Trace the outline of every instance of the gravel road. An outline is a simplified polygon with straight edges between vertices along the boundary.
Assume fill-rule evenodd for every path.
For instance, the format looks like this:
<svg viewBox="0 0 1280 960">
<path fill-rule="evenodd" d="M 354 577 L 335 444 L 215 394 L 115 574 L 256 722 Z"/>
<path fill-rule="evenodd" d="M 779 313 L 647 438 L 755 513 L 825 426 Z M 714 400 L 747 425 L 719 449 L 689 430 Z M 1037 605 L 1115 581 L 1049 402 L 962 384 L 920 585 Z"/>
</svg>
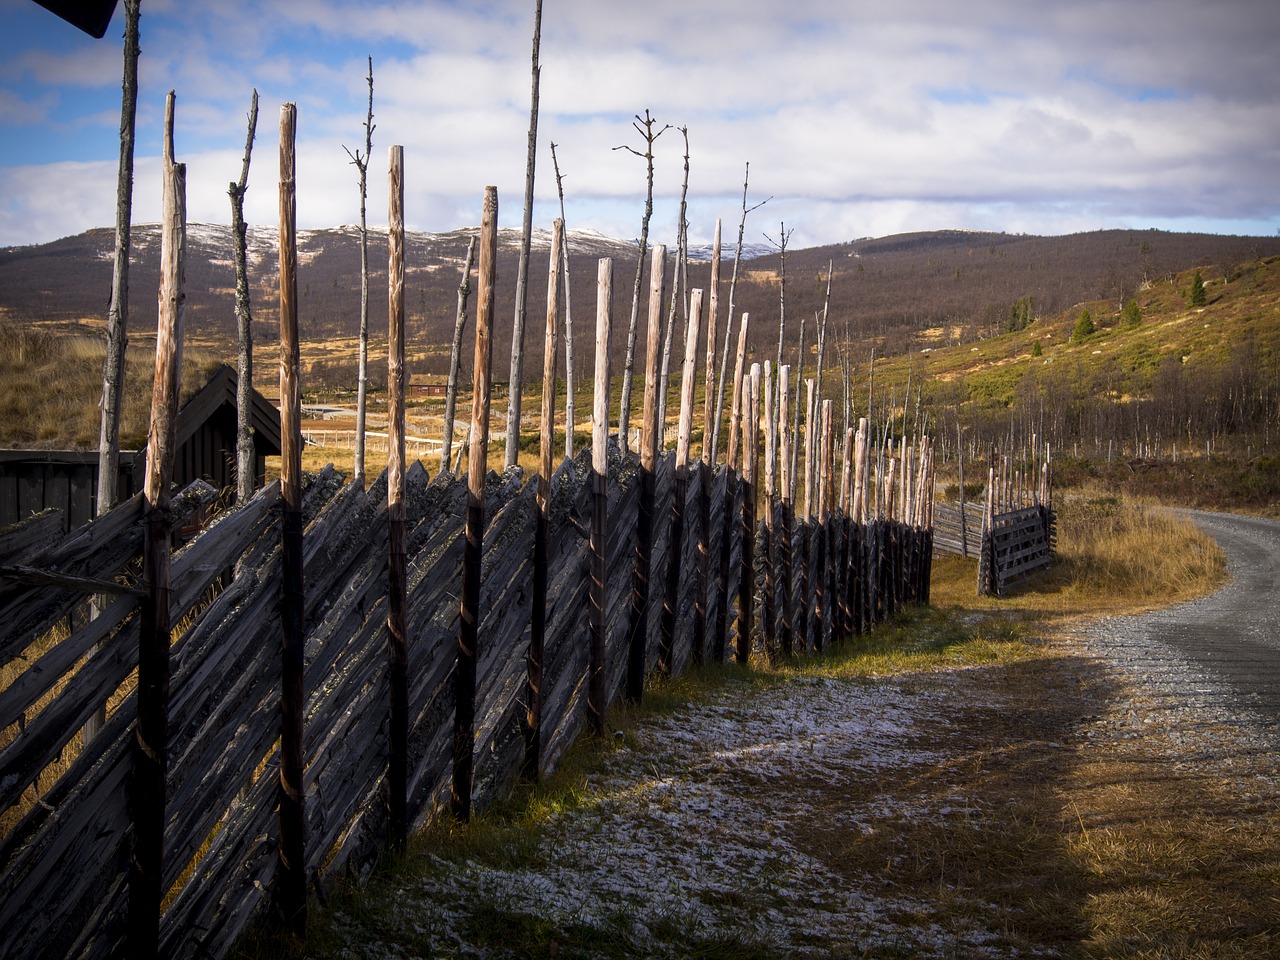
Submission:
<svg viewBox="0 0 1280 960">
<path fill-rule="evenodd" d="M 1274 754 L 1280 745 L 1280 522 L 1234 515 L 1187 511 L 1197 525 L 1220 544 L 1226 555 L 1231 583 L 1207 597 L 1137 616 L 1104 618 L 1087 627 L 1085 638 L 1090 648 L 1121 669 L 1152 698 L 1157 710 L 1142 722 L 1157 723 L 1187 731 L 1218 726 L 1229 726 L 1247 737 L 1258 752 Z"/>
</svg>

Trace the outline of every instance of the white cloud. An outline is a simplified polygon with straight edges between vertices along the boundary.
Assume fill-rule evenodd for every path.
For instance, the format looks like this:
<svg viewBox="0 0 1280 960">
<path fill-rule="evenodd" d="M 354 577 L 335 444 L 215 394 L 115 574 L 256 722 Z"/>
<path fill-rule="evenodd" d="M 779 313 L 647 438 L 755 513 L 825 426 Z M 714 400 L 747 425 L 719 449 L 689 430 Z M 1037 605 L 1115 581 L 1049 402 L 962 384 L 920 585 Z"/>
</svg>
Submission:
<svg viewBox="0 0 1280 960">
<path fill-rule="evenodd" d="M 660 122 L 689 127 L 694 232 L 709 237 L 714 215 L 736 223 L 745 162 L 751 162 L 753 200 L 772 195 L 768 218 L 783 218 L 810 242 L 908 228 L 973 226 L 1054 232 L 1149 216 L 1280 222 L 1271 181 L 1280 144 L 1280 73 L 1271 66 L 1280 32 L 1280 4 L 1239 0 L 1213 5 L 1134 0 L 1120 8 L 1100 0 L 1018 5 L 1009 0 L 900 0 L 891 5 L 841 0 L 652 1 L 603 9 L 595 0 L 556 0 L 544 7 L 538 198 L 541 210 L 554 211 L 556 198 L 547 143 L 558 143 L 571 220 L 626 237 L 637 232 L 644 187 L 643 162 L 615 146 L 640 146 L 631 118 L 649 108 Z M 300 221 L 315 227 L 356 218 L 354 173 L 341 147 L 363 144 L 365 54 L 375 57 L 375 168 L 382 169 L 388 143 L 405 145 L 410 222 L 432 230 L 475 221 L 484 184 L 499 185 L 504 225 L 518 221 L 529 107 L 531 4 L 524 0 L 455 3 L 234 0 L 209 8 L 151 1 L 145 11 L 139 155 L 157 153 L 164 90 L 178 89 L 178 149 L 189 160 L 192 209 L 224 209 L 226 182 L 237 172 L 250 88 L 259 87 L 263 105 L 250 192 L 250 217 L 274 218 L 275 115 L 284 99 L 299 103 Z M 36 199 L 58 173 L 50 166 L 43 187 L 30 192 L 47 216 L 16 216 L 0 235 L 0 243 L 26 240 L 31 229 L 82 229 L 104 204 Z M 0 123 L 17 124 L 23 115 L 64 130 L 70 122 L 42 86 L 0 84 Z M 670 129 L 657 143 L 655 223 L 674 224 L 682 174 L 680 133 Z M 105 204 L 113 203 L 114 143 L 108 134 L 100 156 L 110 171 Z M 4 172 L 5 183 L 40 180 L 33 170 Z"/>
</svg>

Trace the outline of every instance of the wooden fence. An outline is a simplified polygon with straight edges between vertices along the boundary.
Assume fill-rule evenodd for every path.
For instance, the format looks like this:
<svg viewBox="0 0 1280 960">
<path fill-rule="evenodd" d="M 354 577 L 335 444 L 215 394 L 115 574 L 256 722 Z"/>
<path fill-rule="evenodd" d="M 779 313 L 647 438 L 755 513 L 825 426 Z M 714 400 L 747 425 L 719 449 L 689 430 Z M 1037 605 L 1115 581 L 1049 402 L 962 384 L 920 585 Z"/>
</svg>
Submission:
<svg viewBox="0 0 1280 960">
<path fill-rule="evenodd" d="M 1056 515 L 1053 510 L 1050 453 L 1046 445 L 1042 459 L 1028 470 L 1015 466 L 1007 456 L 997 465 L 993 456 L 989 469 L 986 496 L 983 501 L 940 502 L 934 505 L 933 532 L 935 548 L 945 552 L 978 559 L 977 591 L 979 595 L 1003 596 L 1012 587 L 1051 564 L 1056 550 Z"/>
<path fill-rule="evenodd" d="M 173 620 L 190 620 L 172 650 L 160 953 L 167 956 L 221 955 L 275 888 L 278 866 L 281 537 L 277 483 L 221 517 L 175 555 L 171 584 Z M 305 877 L 320 888 L 337 873 L 365 870 L 386 839 L 388 684 L 386 633 L 387 514 L 385 477 L 364 492 L 329 471 L 311 479 L 305 491 Z M 2 658 L 29 661 L 0 697 L 0 724 L 19 728 L 0 756 L 4 807 L 14 806 L 73 743 L 90 712 L 126 683 L 137 662 L 140 591 L 133 576 L 141 550 L 143 505 L 137 498 L 65 539 L 29 552 L 10 535 L 0 610 L 7 625 Z M 484 568 L 475 703 L 475 803 L 500 797 L 522 770 L 529 736 L 538 739 L 541 773 L 552 769 L 586 721 L 590 566 L 584 526 L 591 514 L 592 471 L 585 455 L 561 465 L 552 481 L 541 721 L 536 732 L 526 725 L 536 482 L 489 474 L 485 496 Z M 131 808 L 127 798 L 135 701 L 130 693 L 114 706 L 105 729 L 78 754 L 0 844 L 0 922 L 10 957 L 103 957 L 124 955 Z M 763 646 L 766 627 L 759 616 L 739 638 L 743 554 L 741 485 L 721 465 L 704 487 L 700 462 L 678 484 L 674 452 L 657 461 L 650 580 L 676 586 L 642 610 L 643 669 L 657 670 L 664 646 L 672 674 L 720 651 Z M 407 476 L 409 688 L 408 805 L 416 827 L 448 803 L 452 773 L 459 581 L 467 491 L 465 477 L 428 476 L 419 464 Z M 792 650 L 812 650 L 874 624 L 904 602 L 927 600 L 928 532 L 894 520 L 857 524 L 836 513 L 823 524 L 795 523 L 791 555 L 811 557 L 806 579 L 761 562 L 748 576 L 750 597 L 791 579 Z M 641 468 L 634 456 L 612 462 L 608 478 L 606 697 L 611 703 L 625 688 Z M 94 618 L 54 645 L 39 641 L 93 589 L 115 593 Z M 730 565 L 704 582 L 696 573 L 704 539 L 708 555 L 718 556 L 727 537 Z M 684 524 L 675 552 L 671 548 L 677 488 L 684 489 L 683 516 L 709 520 Z M 726 625 L 729 644 L 694 635 L 697 623 Z M 34 544 L 45 542 L 42 517 L 26 523 Z M 693 615 L 703 596 L 709 616 Z M 773 609 L 784 607 L 776 586 Z"/>
<path fill-rule="evenodd" d="M 181 287 L 164 286 L 145 493 L 64 538 L 46 516 L 0 534 L 0 732 L 0 804 L 10 818 L 0 845 L 0 924 L 5 958 L 223 957 L 249 921 L 270 907 L 299 930 L 310 899 L 341 874 L 365 875 L 380 851 L 446 809 L 460 817 L 506 793 L 518 777 L 545 775 L 584 728 L 599 731 L 618 696 L 640 697 L 651 672 L 678 673 L 700 662 L 802 654 L 867 629 L 904 603 L 927 602 L 931 551 L 932 448 L 874 450 L 867 421 L 845 432 L 844 487 L 836 496 L 830 402 L 808 405 L 805 507 L 795 510 L 786 479 L 774 489 L 774 436 L 786 461 L 785 405 L 760 422 L 758 369 L 738 380 L 728 464 L 688 459 L 700 296 L 692 299 L 676 451 L 659 455 L 657 422 L 646 390 L 642 453 L 620 456 L 608 433 L 609 261 L 602 261 L 593 449 L 550 470 L 550 403 L 544 405 L 542 477 L 485 473 L 497 192 L 485 193 L 469 472 L 463 477 L 404 466 L 402 316 L 391 270 L 390 463 L 370 490 L 328 471 L 302 475 L 292 216 L 292 107 L 281 117 L 281 478 L 172 550 L 185 502 L 168 494 L 173 379 L 181 333 Z M 166 249 L 181 255 L 182 164 L 166 165 Z M 101 732 L 81 745 L 81 725 L 105 701 L 111 706 Z M 762 431 L 767 443 L 764 496 L 756 483 Z M 393 269 L 401 216 L 392 208 Z M 164 275 L 180 285 L 180 259 Z"/>
</svg>

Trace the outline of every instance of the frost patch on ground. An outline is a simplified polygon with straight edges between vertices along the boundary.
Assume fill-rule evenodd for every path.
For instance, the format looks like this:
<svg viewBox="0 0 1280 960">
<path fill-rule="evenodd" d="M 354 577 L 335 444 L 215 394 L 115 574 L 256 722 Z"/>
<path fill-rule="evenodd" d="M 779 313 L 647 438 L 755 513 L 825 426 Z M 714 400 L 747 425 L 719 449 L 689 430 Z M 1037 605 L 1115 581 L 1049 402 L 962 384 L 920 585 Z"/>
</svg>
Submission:
<svg viewBox="0 0 1280 960">
<path fill-rule="evenodd" d="M 683 957 L 695 943 L 737 942 L 757 950 L 756 956 L 857 956 L 868 950 L 893 950 L 912 957 L 1009 956 L 996 932 L 939 919 L 928 900 L 878 893 L 876 879 L 843 877 L 790 842 L 792 827 L 826 817 L 871 832 L 911 818 L 956 815 L 958 810 L 896 795 L 892 804 L 839 808 L 840 789 L 892 770 L 895 777 L 936 764 L 941 756 L 920 746 L 918 724 L 927 721 L 934 732 L 948 711 L 946 689 L 826 679 L 798 679 L 744 693 L 730 686 L 707 704 L 644 720 L 591 786 L 598 803 L 559 816 L 550 823 L 531 865 L 509 871 L 437 861 L 438 869 L 404 887 L 394 909 L 398 922 L 431 941 L 434 956 L 483 957 L 504 955 L 475 942 L 476 906 L 565 928 L 600 930 L 624 939 L 638 956 Z M 387 957 L 386 948 L 376 944 L 351 945 L 349 956 Z"/>
</svg>

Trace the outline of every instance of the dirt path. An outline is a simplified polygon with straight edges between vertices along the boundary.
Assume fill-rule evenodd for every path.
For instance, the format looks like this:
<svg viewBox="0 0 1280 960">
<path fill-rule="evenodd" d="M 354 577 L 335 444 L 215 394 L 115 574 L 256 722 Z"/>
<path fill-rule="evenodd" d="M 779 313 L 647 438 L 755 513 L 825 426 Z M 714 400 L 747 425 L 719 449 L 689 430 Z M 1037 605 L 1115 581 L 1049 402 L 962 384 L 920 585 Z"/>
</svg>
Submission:
<svg viewBox="0 0 1280 960">
<path fill-rule="evenodd" d="M 1103 618 L 1087 630 L 1091 648 L 1122 668 L 1162 699 L 1185 701 L 1185 709 L 1208 719 L 1256 731 L 1261 748 L 1269 739 L 1274 750 L 1280 743 L 1275 737 L 1280 729 L 1280 523 L 1273 520 L 1191 511 L 1195 523 L 1218 542 L 1226 555 L 1231 582 L 1218 592 L 1193 601 L 1138 616 Z"/>
</svg>

